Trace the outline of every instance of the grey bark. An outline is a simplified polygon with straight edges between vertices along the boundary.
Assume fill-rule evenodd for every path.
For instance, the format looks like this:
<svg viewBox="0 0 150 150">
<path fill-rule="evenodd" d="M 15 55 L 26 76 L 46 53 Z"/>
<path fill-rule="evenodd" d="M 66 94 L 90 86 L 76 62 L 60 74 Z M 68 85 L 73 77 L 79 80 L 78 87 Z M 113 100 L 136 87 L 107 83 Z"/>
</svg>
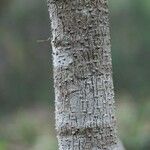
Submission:
<svg viewBox="0 0 150 150">
<path fill-rule="evenodd" d="M 111 51 L 109 22 L 109 17 L 107 0 L 48 0 L 49 13 L 51 22 L 52 36 L 53 62 L 55 97 L 55 103 L 56 127 L 59 146 L 59 150 L 122 150 L 118 145 L 114 100 L 114 93 L 112 75 Z"/>
</svg>

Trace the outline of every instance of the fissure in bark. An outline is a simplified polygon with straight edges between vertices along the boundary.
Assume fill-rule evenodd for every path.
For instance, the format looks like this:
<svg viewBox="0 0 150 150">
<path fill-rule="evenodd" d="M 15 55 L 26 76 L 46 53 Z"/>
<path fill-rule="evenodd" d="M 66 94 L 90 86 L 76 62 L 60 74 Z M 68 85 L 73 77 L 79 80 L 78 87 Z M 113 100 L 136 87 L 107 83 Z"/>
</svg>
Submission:
<svg viewBox="0 0 150 150">
<path fill-rule="evenodd" d="M 119 150 L 117 144 L 116 123 L 114 101 L 114 94 L 112 76 L 111 50 L 110 41 L 109 17 L 107 0 L 48 0 L 48 6 L 51 23 L 52 36 L 53 62 L 55 95 L 56 121 L 56 127 L 59 146 L 59 150 Z"/>
</svg>

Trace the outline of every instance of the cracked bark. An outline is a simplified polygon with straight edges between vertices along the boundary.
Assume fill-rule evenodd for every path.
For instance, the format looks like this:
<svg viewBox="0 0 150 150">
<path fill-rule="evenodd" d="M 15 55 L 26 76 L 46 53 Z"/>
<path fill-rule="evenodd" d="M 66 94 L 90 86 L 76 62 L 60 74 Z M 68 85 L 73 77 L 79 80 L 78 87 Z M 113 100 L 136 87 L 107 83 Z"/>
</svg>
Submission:
<svg viewBox="0 0 150 150">
<path fill-rule="evenodd" d="M 59 150 L 121 150 L 121 147 L 119 147 L 116 128 L 116 122 L 114 100 L 114 95 L 112 75 L 111 51 L 109 22 L 109 17 L 107 0 L 48 0 L 48 8 L 51 22 L 52 36 L 51 42 L 53 51 L 53 66 L 54 76 L 55 98 L 55 110 L 57 135 L 59 146 Z"/>
</svg>

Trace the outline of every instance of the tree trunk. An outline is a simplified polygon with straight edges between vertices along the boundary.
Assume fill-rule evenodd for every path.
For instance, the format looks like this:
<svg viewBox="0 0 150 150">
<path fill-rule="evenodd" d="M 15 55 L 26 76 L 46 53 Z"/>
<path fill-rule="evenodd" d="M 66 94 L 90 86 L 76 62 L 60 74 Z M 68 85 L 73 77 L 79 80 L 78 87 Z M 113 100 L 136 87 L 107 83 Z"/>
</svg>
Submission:
<svg viewBox="0 0 150 150">
<path fill-rule="evenodd" d="M 114 94 L 112 76 L 111 49 L 110 41 L 109 18 L 108 7 L 107 0 L 48 0 L 48 5 L 51 23 L 52 35 L 53 62 L 55 95 L 56 121 L 56 127 L 59 146 L 59 150 L 120 150 L 117 137 L 116 128 L 116 123 L 114 103 Z"/>
</svg>

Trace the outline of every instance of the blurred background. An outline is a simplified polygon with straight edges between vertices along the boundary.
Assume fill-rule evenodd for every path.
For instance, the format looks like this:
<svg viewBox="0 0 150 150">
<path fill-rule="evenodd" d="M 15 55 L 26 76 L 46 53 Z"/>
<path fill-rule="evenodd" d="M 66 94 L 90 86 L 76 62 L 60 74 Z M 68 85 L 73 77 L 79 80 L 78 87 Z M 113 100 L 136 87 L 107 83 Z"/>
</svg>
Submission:
<svg viewBox="0 0 150 150">
<path fill-rule="evenodd" d="M 54 98 L 52 72 L 51 49 L 49 41 L 38 43 L 37 40 L 45 40 L 50 36 L 49 19 L 45 0 L 0 0 L 0 150 L 57 150 L 57 142 L 55 137 L 54 118 Z M 114 80 L 116 99 L 119 133 L 119 134 L 127 150 L 149 150 L 150 148 L 150 92 L 150 40 L 150 0 L 114 0 L 109 3 L 111 14 L 112 55 L 113 59 Z"/>
</svg>

